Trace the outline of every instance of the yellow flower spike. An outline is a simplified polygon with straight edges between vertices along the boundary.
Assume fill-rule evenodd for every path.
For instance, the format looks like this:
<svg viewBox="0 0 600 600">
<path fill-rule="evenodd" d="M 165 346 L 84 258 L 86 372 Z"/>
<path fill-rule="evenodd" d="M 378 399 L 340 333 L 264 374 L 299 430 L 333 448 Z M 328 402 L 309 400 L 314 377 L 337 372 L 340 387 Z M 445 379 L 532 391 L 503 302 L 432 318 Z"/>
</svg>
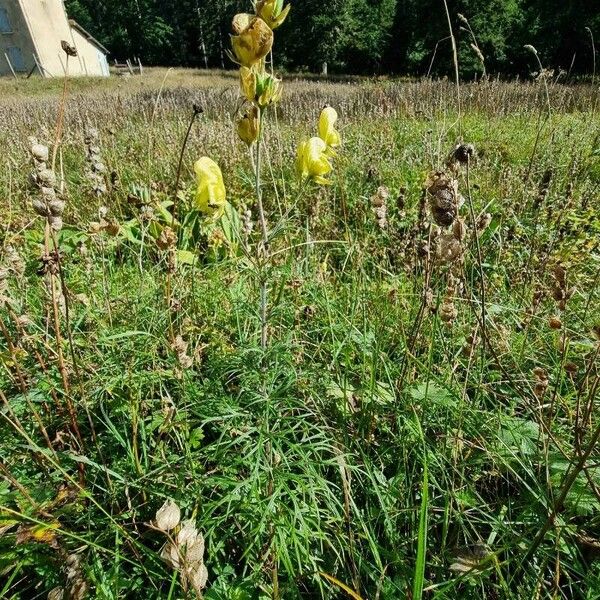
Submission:
<svg viewBox="0 0 600 600">
<path fill-rule="evenodd" d="M 232 48 L 236 59 L 242 66 L 251 67 L 263 59 L 271 50 L 273 43 L 273 32 L 263 19 L 256 16 L 242 13 L 235 16 L 232 23 L 232 28 L 234 33 L 231 37 Z"/>
<path fill-rule="evenodd" d="M 275 29 L 281 25 L 285 20 L 291 8 L 289 4 L 283 9 L 283 0 L 258 0 L 255 7 L 256 13 L 259 16 L 268 24 L 271 29 Z"/>
<path fill-rule="evenodd" d="M 333 170 L 327 154 L 327 145 L 320 137 L 314 137 L 309 140 L 301 143 L 298 148 L 296 168 L 299 175 L 302 179 L 310 178 L 318 184 L 323 185 L 329 185 L 331 182 L 325 177 Z"/>
<path fill-rule="evenodd" d="M 337 113 L 334 108 L 330 106 L 326 106 L 322 111 L 319 118 L 318 131 L 319 137 L 326 143 L 329 148 L 333 149 L 337 147 L 341 144 L 341 140 L 339 132 L 335 128 L 335 124 L 338 118 Z"/>
<path fill-rule="evenodd" d="M 209 217 L 215 220 L 221 217 L 225 209 L 226 201 L 226 192 L 221 171 L 218 165 L 212 160 L 206 156 L 201 158 L 195 163 L 194 168 L 197 179 L 197 189 L 195 197 L 195 204 L 196 208 Z"/>
<path fill-rule="evenodd" d="M 252 106 L 246 113 L 244 117 L 237 123 L 237 131 L 241 140 L 249 146 L 256 142 L 259 136 L 260 130 L 259 110 L 256 106 Z"/>
</svg>

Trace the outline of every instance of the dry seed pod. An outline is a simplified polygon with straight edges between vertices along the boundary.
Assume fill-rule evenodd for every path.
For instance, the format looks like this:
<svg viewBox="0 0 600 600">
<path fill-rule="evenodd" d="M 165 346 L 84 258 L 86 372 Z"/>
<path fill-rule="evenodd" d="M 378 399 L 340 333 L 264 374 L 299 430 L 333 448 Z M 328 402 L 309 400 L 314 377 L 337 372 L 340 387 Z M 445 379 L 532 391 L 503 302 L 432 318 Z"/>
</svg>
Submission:
<svg viewBox="0 0 600 600">
<path fill-rule="evenodd" d="M 454 262 L 462 256 L 463 249 L 459 240 L 452 234 L 445 234 L 440 238 L 439 242 L 436 246 L 436 255 L 439 261 L 443 264 L 448 264 Z"/>
<path fill-rule="evenodd" d="M 55 216 L 51 215 L 48 219 L 49 222 L 51 227 L 54 231 L 59 231 L 62 229 L 63 225 L 63 221 L 62 217 L 58 216 Z"/>
<path fill-rule="evenodd" d="M 480 216 L 477 222 L 476 226 L 479 233 L 482 233 L 488 228 L 492 221 L 492 215 L 489 213 L 485 213 Z"/>
<path fill-rule="evenodd" d="M 560 318 L 556 316 L 553 316 L 549 318 L 549 324 L 550 328 L 555 329 L 557 330 L 562 328 L 562 322 Z"/>
<path fill-rule="evenodd" d="M 156 512 L 155 519 L 156 527 L 164 531 L 169 531 L 175 528 L 180 522 L 181 513 L 179 508 L 176 503 L 171 500 L 167 500 L 160 509 Z"/>
<path fill-rule="evenodd" d="M 162 250 L 166 250 L 175 246 L 177 242 L 177 237 L 174 231 L 170 227 L 166 226 L 162 231 L 159 237 L 156 242 L 157 246 Z"/>
<path fill-rule="evenodd" d="M 37 172 L 37 183 L 44 188 L 55 188 L 57 180 L 55 174 L 51 169 L 44 168 Z"/>
<path fill-rule="evenodd" d="M 187 574 L 187 577 L 191 586 L 196 591 L 199 595 L 206 586 L 208 579 L 208 571 L 204 563 L 200 563 L 197 567 Z"/>
<path fill-rule="evenodd" d="M 64 588 L 60 587 L 56 587 L 53 589 L 48 593 L 47 600 L 63 600 L 65 592 Z"/>
<path fill-rule="evenodd" d="M 380 186 L 375 194 L 370 198 L 371 206 L 377 220 L 378 225 L 381 229 L 385 229 L 387 225 L 387 202 L 389 198 L 389 189 L 385 186 Z"/>
<path fill-rule="evenodd" d="M 48 207 L 46 203 L 36 198 L 32 202 L 33 209 L 39 216 L 46 217 L 50 216 L 50 212 Z"/>
<path fill-rule="evenodd" d="M 36 161 L 44 163 L 48 161 L 49 155 L 49 151 L 48 147 L 42 144 L 36 143 L 31 146 L 31 153 L 33 157 Z"/>
<path fill-rule="evenodd" d="M 458 218 L 453 224 L 453 234 L 456 240 L 461 241 L 465 238 L 467 229 L 465 224 L 462 219 Z"/>
<path fill-rule="evenodd" d="M 50 212 L 52 216 L 57 217 L 61 216 L 63 214 L 65 207 L 65 201 L 55 198 L 48 203 L 48 207 Z"/>
<path fill-rule="evenodd" d="M 567 362 L 564 367 L 565 370 L 568 374 L 573 376 L 576 375 L 578 371 L 578 367 L 575 363 L 571 362 Z"/>
</svg>

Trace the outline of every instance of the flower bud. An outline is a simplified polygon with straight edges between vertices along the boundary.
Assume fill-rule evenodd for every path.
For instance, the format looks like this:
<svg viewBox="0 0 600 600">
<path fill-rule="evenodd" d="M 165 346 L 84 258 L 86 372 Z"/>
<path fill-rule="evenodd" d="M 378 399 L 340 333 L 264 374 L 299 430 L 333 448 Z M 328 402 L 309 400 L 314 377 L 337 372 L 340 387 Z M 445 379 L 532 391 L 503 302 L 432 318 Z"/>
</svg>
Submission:
<svg viewBox="0 0 600 600">
<path fill-rule="evenodd" d="M 271 29 L 275 29 L 281 25 L 285 20 L 292 6 L 288 4 L 284 9 L 283 6 L 283 0 L 259 0 L 256 4 L 256 12 L 267 24 Z"/>
<path fill-rule="evenodd" d="M 334 127 L 338 117 L 337 113 L 334 108 L 330 106 L 326 106 L 321 112 L 319 120 L 318 129 L 319 137 L 326 143 L 329 148 L 335 148 L 339 146 L 341 142 L 340 136 Z"/>
</svg>

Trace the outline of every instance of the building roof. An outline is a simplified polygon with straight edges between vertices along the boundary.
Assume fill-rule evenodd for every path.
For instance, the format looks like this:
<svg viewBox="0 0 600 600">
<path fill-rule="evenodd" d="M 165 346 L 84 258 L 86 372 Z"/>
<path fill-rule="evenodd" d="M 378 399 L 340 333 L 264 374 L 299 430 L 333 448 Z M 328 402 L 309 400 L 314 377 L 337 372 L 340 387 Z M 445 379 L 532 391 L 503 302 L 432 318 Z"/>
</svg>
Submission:
<svg viewBox="0 0 600 600">
<path fill-rule="evenodd" d="M 106 54 L 110 54 L 109 50 L 103 45 L 80 25 L 73 19 L 68 20 L 70 26 L 74 29 L 78 31 L 81 35 L 91 43 L 101 50 Z"/>
</svg>

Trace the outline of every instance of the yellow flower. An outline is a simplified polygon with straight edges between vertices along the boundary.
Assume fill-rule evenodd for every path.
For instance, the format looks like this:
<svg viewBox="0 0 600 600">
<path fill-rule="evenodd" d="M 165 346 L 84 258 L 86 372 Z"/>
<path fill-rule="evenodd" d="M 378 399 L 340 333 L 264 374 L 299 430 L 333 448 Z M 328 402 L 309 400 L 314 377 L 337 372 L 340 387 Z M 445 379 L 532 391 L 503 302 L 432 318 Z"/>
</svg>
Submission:
<svg viewBox="0 0 600 600">
<path fill-rule="evenodd" d="M 335 128 L 335 124 L 338 118 L 337 112 L 331 106 L 326 106 L 321 113 L 319 120 L 318 129 L 319 137 L 326 143 L 329 148 L 335 148 L 339 146 L 341 142 L 340 134 Z"/>
<path fill-rule="evenodd" d="M 299 176 L 304 179 L 309 178 L 313 179 L 317 184 L 324 185 L 330 184 L 330 181 L 324 177 L 331 172 L 332 167 L 327 154 L 327 144 L 320 138 L 314 137 L 309 140 L 301 143 L 298 148 L 297 161 L 296 165 Z"/>
<path fill-rule="evenodd" d="M 266 73 L 258 73 L 255 69 L 242 66 L 240 69 L 240 86 L 243 96 L 250 101 L 257 104 L 260 108 L 264 108 L 273 103 L 277 102 L 281 98 L 282 92 L 281 80 L 274 77 Z"/>
<path fill-rule="evenodd" d="M 221 171 L 219 167 L 214 161 L 207 157 L 202 157 L 195 163 L 194 168 L 197 179 L 197 189 L 195 197 L 195 204 L 196 208 L 206 215 L 214 219 L 220 218 L 225 210 L 226 200 L 226 192 Z"/>
<path fill-rule="evenodd" d="M 240 80 L 240 87 L 243 95 L 248 101 L 254 102 L 256 98 L 257 84 L 257 80 L 258 78 L 256 73 L 253 69 L 243 66 L 239 70 Z"/>
<path fill-rule="evenodd" d="M 256 106 L 252 106 L 246 113 L 244 117 L 237 123 L 237 131 L 240 138 L 249 146 L 258 139 L 260 130 L 259 111 Z"/>
<path fill-rule="evenodd" d="M 246 67 L 251 67 L 265 57 L 271 50 L 273 43 L 273 32 L 263 19 L 253 15 L 242 13 L 235 16 L 232 23 L 232 28 L 235 35 L 231 35 L 231 42 L 235 57 L 240 64 Z"/>
<path fill-rule="evenodd" d="M 285 20 L 292 6 L 288 4 L 284 9 L 283 6 L 283 0 L 259 0 L 256 3 L 256 14 L 262 18 L 267 23 L 271 29 L 275 29 L 281 25 Z"/>
</svg>

